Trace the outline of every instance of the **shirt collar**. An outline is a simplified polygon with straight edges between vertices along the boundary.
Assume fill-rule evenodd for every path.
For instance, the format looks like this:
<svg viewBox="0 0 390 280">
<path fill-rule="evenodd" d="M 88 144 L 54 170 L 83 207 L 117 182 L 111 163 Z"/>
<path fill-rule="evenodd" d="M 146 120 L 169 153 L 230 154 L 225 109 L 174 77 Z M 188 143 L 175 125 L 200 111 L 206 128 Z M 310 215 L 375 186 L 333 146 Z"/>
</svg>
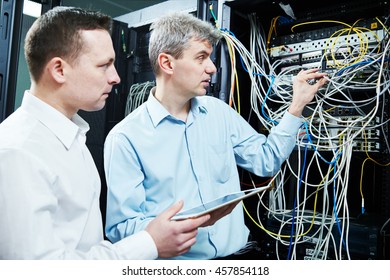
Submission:
<svg viewBox="0 0 390 280">
<path fill-rule="evenodd" d="M 171 115 L 160 102 L 156 99 L 154 95 L 156 88 L 157 87 L 153 87 L 150 92 L 148 99 L 146 103 L 147 109 L 152 121 L 154 126 L 157 127 L 162 120 L 170 116 L 172 116 Z M 207 114 L 207 109 L 205 105 L 202 101 L 202 97 L 193 97 L 191 100 L 191 109 L 190 109 L 195 119 L 197 114 L 203 113 Z"/>
<path fill-rule="evenodd" d="M 207 114 L 207 107 L 204 101 L 204 97 L 193 97 L 191 101 L 191 111 L 196 115 L 202 113 Z"/>
<path fill-rule="evenodd" d="M 71 120 L 64 115 L 60 112 L 30 93 L 29 91 L 25 91 L 22 103 L 21 108 L 32 114 L 44 125 L 55 134 L 57 138 L 61 141 L 66 148 L 69 149 L 75 140 L 79 131 L 84 137 L 89 129 L 88 123 L 84 121 L 81 117 L 76 114 L 73 116 Z"/>
</svg>

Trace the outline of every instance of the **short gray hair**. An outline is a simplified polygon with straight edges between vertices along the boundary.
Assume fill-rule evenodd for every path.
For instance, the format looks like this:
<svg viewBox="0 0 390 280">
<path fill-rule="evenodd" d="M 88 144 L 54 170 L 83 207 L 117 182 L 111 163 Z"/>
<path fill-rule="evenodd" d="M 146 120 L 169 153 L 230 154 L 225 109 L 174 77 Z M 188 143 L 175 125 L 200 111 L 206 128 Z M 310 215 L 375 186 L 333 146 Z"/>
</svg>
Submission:
<svg viewBox="0 0 390 280">
<path fill-rule="evenodd" d="M 206 41 L 213 45 L 217 43 L 221 38 L 221 32 L 210 23 L 197 18 L 191 14 L 175 12 L 164 16 L 156 20 L 150 27 L 151 32 L 149 44 L 149 59 L 153 70 L 156 75 L 159 71 L 158 58 L 159 53 L 166 53 L 171 55 L 177 59 L 181 57 L 185 49 L 189 47 L 189 41 L 193 39 L 201 41 Z"/>
</svg>

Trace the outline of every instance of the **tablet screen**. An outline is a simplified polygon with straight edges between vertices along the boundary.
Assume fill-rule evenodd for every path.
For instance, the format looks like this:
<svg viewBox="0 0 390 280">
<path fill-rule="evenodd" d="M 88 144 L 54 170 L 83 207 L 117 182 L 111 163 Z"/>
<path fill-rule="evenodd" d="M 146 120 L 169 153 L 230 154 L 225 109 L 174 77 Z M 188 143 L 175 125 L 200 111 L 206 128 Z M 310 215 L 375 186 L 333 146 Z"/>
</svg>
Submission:
<svg viewBox="0 0 390 280">
<path fill-rule="evenodd" d="M 184 219 L 197 217 L 213 211 L 230 204 L 241 200 L 245 198 L 270 188 L 269 184 L 268 186 L 242 191 L 234 193 L 231 193 L 213 200 L 201 205 L 191 208 L 187 210 L 184 210 L 176 214 L 171 220 L 180 220 Z"/>
</svg>

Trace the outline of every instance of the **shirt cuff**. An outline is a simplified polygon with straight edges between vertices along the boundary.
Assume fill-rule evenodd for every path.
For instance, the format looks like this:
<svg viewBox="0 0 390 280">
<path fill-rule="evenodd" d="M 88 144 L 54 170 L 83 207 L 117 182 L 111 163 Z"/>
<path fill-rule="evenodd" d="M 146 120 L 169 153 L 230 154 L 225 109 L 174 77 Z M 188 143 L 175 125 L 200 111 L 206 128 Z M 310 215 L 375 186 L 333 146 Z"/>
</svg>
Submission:
<svg viewBox="0 0 390 280">
<path fill-rule="evenodd" d="M 295 135 L 299 129 L 302 124 L 302 118 L 295 116 L 287 111 L 286 111 L 282 118 L 277 127 L 281 130 L 291 135 Z"/>
<path fill-rule="evenodd" d="M 152 260 L 158 258 L 158 253 L 157 248 L 152 238 L 148 232 L 144 231 L 141 231 L 122 239 L 114 244 L 118 251 L 124 259 L 147 260 Z"/>
</svg>

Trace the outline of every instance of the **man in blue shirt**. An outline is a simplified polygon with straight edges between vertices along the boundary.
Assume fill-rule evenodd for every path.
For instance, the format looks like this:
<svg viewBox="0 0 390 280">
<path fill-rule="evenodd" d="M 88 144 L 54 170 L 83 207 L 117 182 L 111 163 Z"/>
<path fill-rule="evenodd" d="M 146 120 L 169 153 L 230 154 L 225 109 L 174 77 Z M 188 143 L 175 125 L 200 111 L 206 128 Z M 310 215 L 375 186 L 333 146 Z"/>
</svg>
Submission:
<svg viewBox="0 0 390 280">
<path fill-rule="evenodd" d="M 278 171 L 293 149 L 297 132 L 301 124 L 300 116 L 305 106 L 313 99 L 316 92 L 325 82 L 324 75 L 314 70 L 301 71 L 295 79 L 293 99 L 291 105 L 277 126 L 273 128 L 268 137 L 258 133 L 234 110 L 221 100 L 205 95 L 212 74 L 216 73 L 216 68 L 210 58 L 212 47 L 220 38 L 220 33 L 210 24 L 200 20 L 191 15 L 175 13 L 161 18 L 150 27 L 152 31 L 149 46 L 149 56 L 156 78 L 156 87 L 151 90 L 148 100 L 129 115 L 109 132 L 105 145 L 105 168 L 108 187 L 106 233 L 107 237 L 114 242 L 145 228 L 151 220 L 177 200 L 184 200 L 184 210 L 209 201 L 228 193 L 239 191 L 240 187 L 237 165 L 260 176 L 272 176 Z M 199 228 L 195 243 L 187 253 L 177 256 L 176 259 L 210 259 L 229 255 L 241 249 L 247 242 L 249 231 L 245 225 L 242 207 L 236 207 L 213 213 L 209 221 Z M 318 79 L 317 83 L 310 85 L 307 80 Z"/>
</svg>

